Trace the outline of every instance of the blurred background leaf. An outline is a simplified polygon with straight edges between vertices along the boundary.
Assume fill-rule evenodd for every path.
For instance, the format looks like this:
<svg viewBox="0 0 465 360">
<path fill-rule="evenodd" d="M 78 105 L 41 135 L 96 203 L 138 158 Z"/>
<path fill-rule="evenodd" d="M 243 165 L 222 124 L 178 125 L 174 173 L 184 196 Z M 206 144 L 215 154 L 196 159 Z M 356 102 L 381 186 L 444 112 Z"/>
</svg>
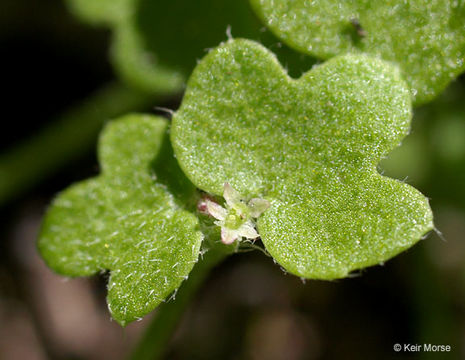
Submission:
<svg viewBox="0 0 465 360">
<path fill-rule="evenodd" d="M 275 47 L 284 62 L 297 65 L 301 73 L 309 69 L 315 61 L 310 57 L 293 52 L 281 45 L 270 33 L 266 31 L 255 17 L 247 0 L 202 0 L 194 2 L 183 0 L 162 1 L 144 0 L 119 0 L 115 2 L 88 0 L 68 0 L 70 7 L 77 16 L 90 23 L 106 25 L 113 30 L 113 38 L 111 50 L 111 58 L 118 75 L 134 88 L 153 93 L 175 93 L 181 91 L 187 78 L 200 58 L 211 48 L 226 40 L 230 30 L 232 36 L 260 40 L 267 45 Z"/>
</svg>

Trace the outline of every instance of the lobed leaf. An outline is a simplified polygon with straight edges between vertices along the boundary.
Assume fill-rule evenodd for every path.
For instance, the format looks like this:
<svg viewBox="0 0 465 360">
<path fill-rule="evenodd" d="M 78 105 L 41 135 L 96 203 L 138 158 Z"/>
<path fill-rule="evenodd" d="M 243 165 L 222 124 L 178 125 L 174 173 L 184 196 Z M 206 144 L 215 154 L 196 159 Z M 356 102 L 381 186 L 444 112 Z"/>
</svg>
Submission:
<svg viewBox="0 0 465 360">
<path fill-rule="evenodd" d="M 220 46 L 205 57 L 199 64 L 191 77 L 181 106 L 173 118 L 171 137 L 175 153 L 182 169 L 197 187 L 212 194 L 222 195 L 224 183 L 229 183 L 244 196 L 264 198 L 271 202 L 271 207 L 258 220 L 259 234 L 269 253 L 289 272 L 307 278 L 332 279 L 346 276 L 350 271 L 383 262 L 411 246 L 433 227 L 431 211 L 427 199 L 415 189 L 399 181 L 383 177 L 376 172 L 376 164 L 408 134 L 411 115 L 410 93 L 395 66 L 365 55 L 348 55 L 335 58 L 313 69 L 296 80 L 288 77 L 273 54 L 259 44 L 245 40 L 234 40 Z"/>
<path fill-rule="evenodd" d="M 355 1 L 325 0 L 249 0 L 257 13 L 272 32 L 290 46 L 298 50 L 323 59 L 328 59 L 339 54 L 350 52 L 355 53 L 366 52 L 398 64 L 409 86 L 415 103 L 424 103 L 432 99 L 446 87 L 448 83 L 465 70 L 465 5 L 464 1 L 448 0 L 376 1 L 360 0 Z"/>
<path fill-rule="evenodd" d="M 465 109 L 463 102 L 465 95 L 465 83 L 458 81 L 452 85 L 433 102 L 415 110 L 414 127 L 411 135 L 403 142 L 402 146 L 391 153 L 380 165 L 384 172 L 399 178 L 404 178 L 408 175 L 409 183 L 417 184 L 424 188 L 428 189 L 428 195 L 435 200 L 436 207 L 452 206 L 461 208 L 465 207 L 465 149 Z"/>
<path fill-rule="evenodd" d="M 58 273 L 69 276 L 88 276 L 104 270 L 110 270 L 108 285 L 108 306 L 113 317 L 122 325 L 141 317 L 153 309 L 181 284 L 197 261 L 203 237 L 196 216 L 185 210 L 180 205 L 193 196 L 195 189 L 187 181 L 182 181 L 182 190 L 172 192 L 151 169 L 180 174 L 176 169 L 177 165 L 170 153 L 160 152 L 166 143 L 167 122 L 161 118 L 147 115 L 129 115 L 107 125 L 102 134 L 99 147 L 99 158 L 102 165 L 102 172 L 100 176 L 77 184 L 67 189 L 55 199 L 44 220 L 38 244 L 40 252 L 48 265 Z"/>
</svg>

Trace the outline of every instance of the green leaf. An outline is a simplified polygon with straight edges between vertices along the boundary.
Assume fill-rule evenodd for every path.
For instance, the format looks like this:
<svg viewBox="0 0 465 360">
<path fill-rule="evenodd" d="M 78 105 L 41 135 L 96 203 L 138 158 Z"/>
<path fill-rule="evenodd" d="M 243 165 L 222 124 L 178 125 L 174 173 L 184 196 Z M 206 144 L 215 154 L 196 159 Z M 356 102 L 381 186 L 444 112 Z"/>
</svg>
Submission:
<svg viewBox="0 0 465 360">
<path fill-rule="evenodd" d="M 362 1 L 318 0 L 314 1 L 302 0 L 250 0 L 258 15 L 273 32 L 288 45 L 300 51 L 325 59 L 347 52 L 366 52 L 398 64 L 410 88 L 415 103 L 424 103 L 430 100 L 443 90 L 447 84 L 465 69 L 465 5 L 464 1 L 448 0 L 428 0 Z"/>
<path fill-rule="evenodd" d="M 197 217 L 180 207 L 181 201 L 193 196 L 195 189 L 184 181 L 184 190 L 173 195 L 168 187 L 157 181 L 157 176 L 152 170 L 153 164 L 163 160 L 166 170 L 177 166 L 173 157 L 159 152 L 166 141 L 167 122 L 161 118 L 145 115 L 129 115 L 108 124 L 102 134 L 99 147 L 99 155 L 102 171 L 100 176 L 77 184 L 67 189 L 55 199 L 44 220 L 39 242 L 39 249 L 47 264 L 58 273 L 69 276 L 88 276 L 103 270 L 109 270 L 111 274 L 108 283 L 108 305 L 113 317 L 122 325 L 141 317 L 153 309 L 181 284 L 197 261 L 203 236 L 200 231 Z"/>
<path fill-rule="evenodd" d="M 399 143 L 409 130 L 411 111 L 409 91 L 396 68 L 380 60 L 363 55 L 349 55 L 338 57 L 312 69 L 297 80 L 288 77 L 274 56 L 259 44 L 245 40 L 235 40 L 218 47 L 200 62 L 190 79 L 181 107 L 174 117 L 171 132 L 173 147 L 182 169 L 197 187 L 212 194 L 221 195 L 226 181 L 247 198 L 266 198 L 272 205 L 258 220 L 258 231 L 268 251 L 289 272 L 303 277 L 329 279 L 344 277 L 352 270 L 383 262 L 411 246 L 433 227 L 432 216 L 427 199 L 415 189 L 399 181 L 383 177 L 377 173 L 375 164 Z"/>
<path fill-rule="evenodd" d="M 112 29 L 113 37 L 111 48 L 111 60 L 120 78 L 133 87 L 147 92 L 161 94 L 170 94 L 182 91 L 186 80 L 200 58 L 204 56 L 208 49 L 227 39 L 227 29 L 230 28 L 232 35 L 257 39 L 273 47 L 299 75 L 314 63 L 313 59 L 294 52 L 285 47 L 277 46 L 277 40 L 268 33 L 264 33 L 247 0 L 200 0 L 196 1 L 184 0 L 161 1 L 145 0 L 119 0 L 114 2 L 106 0 L 68 0 L 73 12 L 88 22 L 105 24 Z"/>
<path fill-rule="evenodd" d="M 250 8 L 247 0 L 232 1 L 228 0 L 199 0 L 194 2 L 185 0 L 159 1 L 147 0 L 69 0 L 70 6 L 73 12 L 88 22 L 108 24 L 113 29 L 114 37 L 111 53 L 113 63 L 119 75 L 129 84 L 144 91 L 159 93 L 173 93 L 182 90 L 185 80 L 195 66 L 197 60 L 205 54 L 207 48 L 212 47 L 227 38 L 226 31 L 229 25 L 236 36 L 258 36 L 260 25 Z"/>
<path fill-rule="evenodd" d="M 381 169 L 390 176 L 401 178 L 408 178 L 409 183 L 418 185 L 428 190 L 428 196 L 435 199 L 435 207 L 444 207 L 465 208 L 465 150 L 465 109 L 464 105 L 465 93 L 465 84 L 462 80 L 452 83 L 435 101 L 415 110 L 412 133 L 403 141 L 402 145 L 390 154 L 388 158 L 383 160 L 380 164 Z"/>
</svg>

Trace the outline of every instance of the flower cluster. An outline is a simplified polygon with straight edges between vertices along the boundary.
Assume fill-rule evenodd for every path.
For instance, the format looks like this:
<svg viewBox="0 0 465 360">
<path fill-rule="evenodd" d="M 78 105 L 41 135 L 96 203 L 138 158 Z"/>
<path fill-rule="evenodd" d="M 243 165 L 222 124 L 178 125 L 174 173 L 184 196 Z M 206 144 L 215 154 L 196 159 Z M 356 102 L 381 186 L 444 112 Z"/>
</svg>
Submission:
<svg viewBox="0 0 465 360">
<path fill-rule="evenodd" d="M 200 211 L 216 219 L 215 224 L 221 227 L 221 241 L 225 244 L 231 244 L 235 241 L 244 238 L 253 240 L 260 237 L 255 228 L 254 219 L 258 218 L 262 213 L 270 207 L 269 201 L 258 198 L 254 198 L 247 202 L 240 195 L 229 183 L 225 183 L 223 196 L 226 202 L 224 207 L 223 207 L 211 199 L 207 198 L 201 200 L 198 207 Z"/>
</svg>

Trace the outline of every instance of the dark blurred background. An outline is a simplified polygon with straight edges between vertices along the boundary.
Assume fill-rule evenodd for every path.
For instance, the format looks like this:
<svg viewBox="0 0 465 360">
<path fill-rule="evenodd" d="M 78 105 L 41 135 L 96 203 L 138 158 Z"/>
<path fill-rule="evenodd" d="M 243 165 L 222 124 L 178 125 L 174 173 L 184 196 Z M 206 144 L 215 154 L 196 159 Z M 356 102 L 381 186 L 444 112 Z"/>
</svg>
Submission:
<svg viewBox="0 0 465 360">
<path fill-rule="evenodd" d="M 412 133 L 392 155 L 380 165 L 380 171 L 414 185 L 430 198 L 438 231 L 383 266 L 373 267 L 344 280 L 329 282 L 303 281 L 282 271 L 270 259 L 257 252 L 232 256 L 214 270 L 183 317 L 167 351 L 166 359 L 429 359 L 465 359 L 465 81 L 463 76 L 431 104 L 415 110 Z M 0 260 L 0 359 L 122 359 L 128 355 L 150 320 L 150 316 L 123 329 L 110 319 L 105 302 L 105 279 L 99 276 L 89 279 L 67 279 L 54 275 L 44 264 L 37 254 L 35 243 L 43 214 L 54 195 L 70 184 L 98 173 L 95 146 L 97 131 L 105 119 L 99 120 L 73 153 L 66 153 L 66 161 L 49 164 L 45 159 L 58 156 L 53 135 L 48 146 L 32 153 L 25 150 L 46 129 L 55 134 L 53 127 L 70 118 L 88 115 L 99 116 L 100 107 L 82 112 L 82 105 L 92 108 L 87 99 L 110 94 L 116 78 L 108 59 L 110 31 L 87 26 L 72 17 L 61 0 L 1 0 L 0 5 L 0 37 L 2 94 L 2 119 L 0 169 L 0 183 L 14 183 L 16 167 L 10 164 L 25 163 L 38 168 L 28 182 L 1 195 Z M 395 343 L 451 345 L 451 353 L 397 353 L 392 350 Z M 176 109 L 180 96 L 174 96 L 161 100 L 129 102 L 127 110 L 152 111 L 155 105 Z M 46 174 L 33 176 L 46 168 Z"/>
</svg>

